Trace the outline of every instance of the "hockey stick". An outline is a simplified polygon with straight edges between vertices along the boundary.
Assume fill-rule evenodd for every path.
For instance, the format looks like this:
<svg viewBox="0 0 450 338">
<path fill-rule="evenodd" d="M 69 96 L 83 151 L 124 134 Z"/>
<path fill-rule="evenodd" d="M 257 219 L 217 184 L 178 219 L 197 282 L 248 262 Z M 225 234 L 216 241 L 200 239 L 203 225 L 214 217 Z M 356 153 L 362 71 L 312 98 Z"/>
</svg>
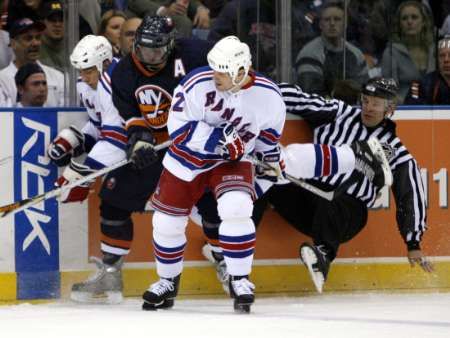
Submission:
<svg viewBox="0 0 450 338">
<path fill-rule="evenodd" d="M 302 179 L 300 179 L 286 173 L 285 172 L 285 177 L 282 177 L 295 184 L 311 192 L 316 195 L 325 199 L 329 201 L 333 200 L 335 193 L 333 190 L 328 192 L 321 189 L 309 183 Z M 266 169 L 271 169 L 275 171 L 269 164 L 258 159 L 252 156 L 246 157 L 251 160 L 254 165 L 261 166 Z"/>
<path fill-rule="evenodd" d="M 0 165 L 6 164 L 8 161 L 12 159 L 12 156 L 7 156 L 7 157 L 0 159 Z"/>
<path fill-rule="evenodd" d="M 63 192 L 74 187 L 92 180 L 98 177 L 110 172 L 131 162 L 130 160 L 125 159 L 107 167 L 103 168 L 89 175 L 83 177 L 79 179 L 57 188 L 42 194 L 6 205 L 0 207 L 0 219 L 8 215 L 17 213 L 29 207 L 47 199 L 59 196 Z M 155 150 L 158 151 L 166 148 L 171 145 L 171 141 L 169 140 L 155 146 Z"/>
</svg>

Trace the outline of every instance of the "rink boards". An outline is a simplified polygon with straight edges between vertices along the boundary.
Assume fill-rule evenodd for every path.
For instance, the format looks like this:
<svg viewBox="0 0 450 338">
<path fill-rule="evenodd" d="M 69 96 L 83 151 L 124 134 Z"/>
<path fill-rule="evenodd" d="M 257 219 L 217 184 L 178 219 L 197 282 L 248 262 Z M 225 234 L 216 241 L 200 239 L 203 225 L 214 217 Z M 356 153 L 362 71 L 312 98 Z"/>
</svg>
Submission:
<svg viewBox="0 0 450 338">
<path fill-rule="evenodd" d="M 340 248 L 338 259 L 332 267 L 325 290 L 359 290 L 393 288 L 400 289 L 450 288 L 450 216 L 448 209 L 448 178 L 450 139 L 450 106 L 437 109 L 403 107 L 395 113 L 400 138 L 420 163 L 428 198 L 428 229 L 423 242 L 423 249 L 436 263 L 436 274 L 426 275 L 416 268 L 411 270 L 406 261 L 406 249 L 397 230 L 395 219 L 395 208 L 392 196 L 385 192 L 378 202 L 378 208 L 370 212 L 368 225 L 354 240 Z M 66 295 L 71 284 L 86 277 L 93 266 L 88 264 L 88 255 L 99 255 L 98 197 L 92 193 L 88 203 L 61 205 L 54 200 L 48 200 L 14 216 L 0 220 L 0 300 L 57 298 Z M 51 190 L 58 172 L 45 155 L 45 147 L 60 129 L 72 123 L 81 126 L 87 118 L 83 110 L 76 108 L 38 110 L 22 109 L 0 111 L 0 127 L 2 142 L 0 149 L 0 204 L 3 205 Z M 257 233 L 256 258 L 252 276 L 259 293 L 294 293 L 313 290 L 305 269 L 298 262 L 298 246 L 307 239 L 269 209 Z M 151 243 L 151 214 L 134 215 L 135 226 L 134 243 L 124 271 L 125 295 L 139 295 L 156 278 Z M 221 289 L 217 282 L 213 268 L 202 258 L 201 249 L 204 241 L 200 228 L 191 223 L 188 228 L 188 237 L 181 293 L 187 295 L 220 294 Z M 311 141 L 311 134 L 303 121 L 296 119 L 288 119 L 283 137 L 283 143 Z"/>
</svg>

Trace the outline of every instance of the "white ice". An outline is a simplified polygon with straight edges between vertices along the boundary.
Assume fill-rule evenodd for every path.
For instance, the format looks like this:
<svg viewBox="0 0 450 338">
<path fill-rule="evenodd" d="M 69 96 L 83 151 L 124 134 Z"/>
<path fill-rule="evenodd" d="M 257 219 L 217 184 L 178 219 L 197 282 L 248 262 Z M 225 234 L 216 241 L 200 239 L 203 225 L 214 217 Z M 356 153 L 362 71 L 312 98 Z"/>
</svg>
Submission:
<svg viewBox="0 0 450 338">
<path fill-rule="evenodd" d="M 244 337 L 249 338 L 320 337 L 330 338 L 347 337 L 384 337 L 407 338 L 450 337 L 450 294 L 444 293 L 403 294 L 368 293 L 364 294 L 327 294 L 301 297 L 271 298 L 258 297 L 250 314 L 234 314 L 230 299 L 177 300 L 174 309 L 146 312 L 141 310 L 141 301 L 137 299 L 128 299 L 122 304 L 113 306 L 76 304 L 66 301 L 36 305 L 26 304 L 7 306 L 0 306 L 0 337 L 9 338 L 27 337 L 34 338 L 142 338 L 146 337 L 213 338 L 219 337 L 234 338 Z"/>
</svg>

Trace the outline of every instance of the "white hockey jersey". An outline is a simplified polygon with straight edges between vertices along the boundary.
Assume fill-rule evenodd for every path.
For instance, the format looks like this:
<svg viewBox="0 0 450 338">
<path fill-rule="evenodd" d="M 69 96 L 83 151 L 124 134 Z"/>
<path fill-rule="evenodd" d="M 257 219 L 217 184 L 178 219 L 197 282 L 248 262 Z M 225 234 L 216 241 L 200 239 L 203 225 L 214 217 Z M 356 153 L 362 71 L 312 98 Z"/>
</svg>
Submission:
<svg viewBox="0 0 450 338">
<path fill-rule="evenodd" d="M 97 170 L 123 160 L 126 156 L 125 150 L 127 139 L 123 120 L 120 116 L 112 101 L 110 74 L 119 60 L 114 58 L 111 66 L 101 76 L 96 90 L 92 89 L 89 85 L 81 81 L 77 81 L 77 88 L 80 98 L 88 113 L 89 120 L 81 130 L 84 134 L 89 151 L 84 163 L 93 169 Z"/>
<path fill-rule="evenodd" d="M 173 143 L 169 149 L 163 161 L 164 167 L 180 179 L 191 182 L 199 173 L 209 170 L 225 161 L 214 149 L 221 132 L 218 127 L 225 122 L 229 122 L 234 125 L 245 145 L 245 154 L 250 154 L 255 151 L 268 151 L 277 146 L 284 125 L 286 114 L 286 108 L 277 85 L 270 80 L 258 74 L 250 73 L 253 81 L 236 93 L 217 91 L 213 79 L 213 70 L 209 67 L 202 67 L 196 69 L 187 75 L 175 89 L 168 121 L 168 130 Z"/>
</svg>

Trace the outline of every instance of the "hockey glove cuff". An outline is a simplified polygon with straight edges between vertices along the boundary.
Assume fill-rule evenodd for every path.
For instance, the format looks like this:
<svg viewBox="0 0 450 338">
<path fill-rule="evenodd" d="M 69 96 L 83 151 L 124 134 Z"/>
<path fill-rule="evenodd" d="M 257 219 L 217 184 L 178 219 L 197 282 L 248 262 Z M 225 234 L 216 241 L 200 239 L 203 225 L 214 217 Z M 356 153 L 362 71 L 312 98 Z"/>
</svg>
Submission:
<svg viewBox="0 0 450 338">
<path fill-rule="evenodd" d="M 58 166 L 64 166 L 68 165 L 72 157 L 76 157 L 80 155 L 85 152 L 85 137 L 83 133 L 79 131 L 76 127 L 71 126 L 62 130 L 57 136 L 50 144 L 47 152 L 52 162 Z"/>
</svg>

